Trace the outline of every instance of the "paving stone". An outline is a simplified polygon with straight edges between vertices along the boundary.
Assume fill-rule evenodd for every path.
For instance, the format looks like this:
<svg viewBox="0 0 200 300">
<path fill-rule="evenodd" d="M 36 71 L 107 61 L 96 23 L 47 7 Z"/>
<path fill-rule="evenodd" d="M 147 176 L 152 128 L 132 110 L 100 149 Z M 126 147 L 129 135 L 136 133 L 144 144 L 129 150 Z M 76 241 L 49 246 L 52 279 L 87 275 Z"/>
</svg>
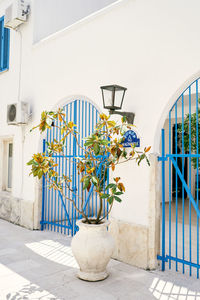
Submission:
<svg viewBox="0 0 200 300">
<path fill-rule="evenodd" d="M 77 265 L 74 259 L 70 248 L 71 238 L 62 235 L 55 232 L 39 231 L 31 231 L 16 225 L 0 220 L 0 300 L 20 300 L 24 299 L 61 300 L 147 300 L 155 299 L 164 300 L 186 299 L 189 300 L 200 300 L 200 286 L 199 282 L 196 278 L 171 271 L 162 272 L 158 270 L 152 272 L 148 272 L 120 262 L 112 259 L 107 267 L 110 275 L 106 280 L 98 282 L 92 283 L 79 280 L 76 276 L 77 270 Z"/>
</svg>

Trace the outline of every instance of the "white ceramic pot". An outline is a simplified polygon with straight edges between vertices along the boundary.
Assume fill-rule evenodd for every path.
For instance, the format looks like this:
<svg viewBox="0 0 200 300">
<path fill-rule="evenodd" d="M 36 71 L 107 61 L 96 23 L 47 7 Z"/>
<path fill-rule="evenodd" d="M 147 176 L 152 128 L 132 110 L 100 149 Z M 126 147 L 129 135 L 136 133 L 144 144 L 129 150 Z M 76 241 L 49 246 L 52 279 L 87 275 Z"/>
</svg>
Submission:
<svg viewBox="0 0 200 300">
<path fill-rule="evenodd" d="M 79 230 L 73 238 L 71 243 L 72 251 L 78 264 L 80 269 L 77 275 L 80 279 L 91 281 L 97 281 L 102 280 L 108 277 L 108 274 L 106 270 L 106 267 L 109 261 L 114 250 L 114 240 L 110 234 L 107 230 L 107 226 L 111 223 L 107 220 L 100 224 L 86 224 L 81 220 L 76 223 L 79 227 Z"/>
</svg>

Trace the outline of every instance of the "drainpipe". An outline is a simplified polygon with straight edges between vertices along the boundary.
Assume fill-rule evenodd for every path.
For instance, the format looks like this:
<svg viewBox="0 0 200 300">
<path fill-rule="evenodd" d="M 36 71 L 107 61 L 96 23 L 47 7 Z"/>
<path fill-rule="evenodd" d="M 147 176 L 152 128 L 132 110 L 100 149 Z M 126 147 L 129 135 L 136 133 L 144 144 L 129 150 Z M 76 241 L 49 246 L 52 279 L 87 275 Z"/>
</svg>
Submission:
<svg viewBox="0 0 200 300">
<path fill-rule="evenodd" d="M 21 99 L 21 88 L 22 70 L 22 34 L 19 27 L 15 29 L 17 30 L 16 31 L 19 35 L 20 44 L 19 51 L 19 67 L 18 84 L 18 93 L 17 102 L 20 103 Z M 21 155 L 21 181 L 20 196 L 21 200 L 23 197 L 23 189 L 24 177 L 23 179 L 24 173 L 24 151 L 25 133 L 25 129 L 23 125 L 21 127 L 20 125 L 21 131 L 21 144 L 22 148 Z"/>
</svg>

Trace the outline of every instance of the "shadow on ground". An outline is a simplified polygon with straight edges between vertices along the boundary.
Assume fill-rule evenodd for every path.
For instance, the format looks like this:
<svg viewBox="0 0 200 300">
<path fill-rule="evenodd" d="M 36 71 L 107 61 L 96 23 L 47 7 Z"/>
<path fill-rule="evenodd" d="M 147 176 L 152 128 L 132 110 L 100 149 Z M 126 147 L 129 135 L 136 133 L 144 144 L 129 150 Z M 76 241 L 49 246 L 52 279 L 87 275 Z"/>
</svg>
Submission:
<svg viewBox="0 0 200 300">
<path fill-rule="evenodd" d="M 167 272 L 163 273 L 159 271 L 149 272 L 141 270 L 111 259 L 108 269 L 110 274 L 109 278 L 101 282 L 91 283 L 82 281 L 76 278 L 77 266 L 72 254 L 70 246 L 71 238 L 52 232 L 30 231 L 2 220 L 0 220 L 0 300 L 42 299 L 70 299 L 104 300 L 117 299 L 129 300 L 174 299 L 200 299 L 200 281 L 183 275 L 171 272 Z"/>
</svg>

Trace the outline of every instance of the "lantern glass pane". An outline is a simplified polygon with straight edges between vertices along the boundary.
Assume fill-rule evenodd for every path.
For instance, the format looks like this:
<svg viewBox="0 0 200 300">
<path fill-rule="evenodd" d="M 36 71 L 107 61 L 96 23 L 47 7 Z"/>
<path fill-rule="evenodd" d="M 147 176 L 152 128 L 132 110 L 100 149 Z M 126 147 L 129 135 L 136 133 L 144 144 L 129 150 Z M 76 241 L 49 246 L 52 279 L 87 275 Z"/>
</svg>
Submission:
<svg viewBox="0 0 200 300">
<path fill-rule="evenodd" d="M 114 103 L 115 107 L 120 108 L 121 108 L 122 99 L 123 99 L 124 90 L 116 90 L 115 93 L 115 105 Z"/>
<path fill-rule="evenodd" d="M 106 90 L 104 89 L 103 91 L 104 95 L 105 107 L 112 107 L 113 106 L 112 99 L 112 91 L 110 90 Z"/>
</svg>

